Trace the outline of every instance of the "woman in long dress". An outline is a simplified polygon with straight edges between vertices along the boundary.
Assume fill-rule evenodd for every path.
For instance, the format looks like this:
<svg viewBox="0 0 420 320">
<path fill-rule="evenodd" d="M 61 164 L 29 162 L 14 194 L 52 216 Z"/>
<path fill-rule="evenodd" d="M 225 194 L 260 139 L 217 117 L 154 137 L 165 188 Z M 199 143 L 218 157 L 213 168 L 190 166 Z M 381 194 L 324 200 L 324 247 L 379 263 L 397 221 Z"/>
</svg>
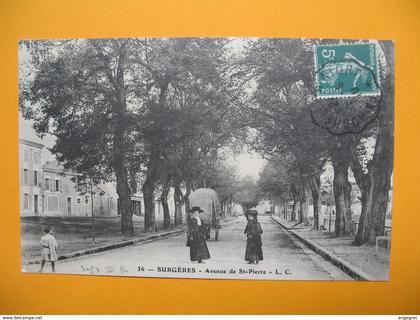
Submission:
<svg viewBox="0 0 420 320">
<path fill-rule="evenodd" d="M 257 220 L 257 210 L 250 210 L 246 213 L 247 221 L 248 219 L 247 225 L 244 232 L 247 238 L 246 250 L 245 255 L 245 261 L 251 264 L 252 263 L 258 264 L 259 262 L 263 260 L 262 242 L 261 235 L 263 232 L 261 226 Z"/>
<path fill-rule="evenodd" d="M 210 258 L 209 251 L 205 241 L 206 233 L 206 227 L 202 222 L 199 215 L 203 210 L 199 207 L 196 206 L 191 208 L 192 217 L 189 223 L 189 228 L 187 245 L 191 246 L 190 247 L 190 261 L 196 261 L 199 263 L 205 263 L 202 261 Z"/>
</svg>

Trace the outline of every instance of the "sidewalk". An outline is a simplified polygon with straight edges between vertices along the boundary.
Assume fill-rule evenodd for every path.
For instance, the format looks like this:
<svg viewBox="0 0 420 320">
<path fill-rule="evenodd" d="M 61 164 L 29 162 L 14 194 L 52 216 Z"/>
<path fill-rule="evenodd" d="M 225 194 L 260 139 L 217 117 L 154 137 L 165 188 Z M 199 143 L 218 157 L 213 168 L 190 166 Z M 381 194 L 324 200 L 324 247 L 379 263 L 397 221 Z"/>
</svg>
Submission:
<svg viewBox="0 0 420 320">
<path fill-rule="evenodd" d="M 21 233 L 21 255 L 22 263 L 26 264 L 31 261 L 38 260 L 41 258 L 41 253 L 39 241 L 44 234 L 43 229 L 49 224 L 52 228 L 52 233 L 55 237 L 58 243 L 59 255 L 64 255 L 94 247 L 100 247 L 131 240 L 148 235 L 144 230 L 144 221 L 143 217 L 133 216 L 133 222 L 134 236 L 125 236 L 121 235 L 121 217 L 109 217 L 99 216 L 95 217 L 95 240 L 93 244 L 92 235 L 92 221 L 90 217 L 70 216 L 31 216 L 29 217 L 21 217 L 20 221 Z M 163 230 L 163 220 L 156 220 L 156 227 L 157 231 L 169 231 L 173 229 L 167 230 Z"/>
<path fill-rule="evenodd" d="M 312 226 L 305 227 L 299 226 L 295 226 L 297 222 L 286 220 L 277 216 L 272 216 L 273 219 L 311 249 L 315 251 L 354 278 L 359 280 L 380 281 L 387 281 L 389 278 L 389 267 L 390 265 L 389 254 L 377 254 L 374 246 L 367 245 L 357 246 L 352 246 L 353 237 L 337 238 L 332 234 L 327 231 L 319 231 L 313 230 Z"/>
<path fill-rule="evenodd" d="M 121 248 L 139 243 L 145 243 L 174 236 L 185 232 L 185 227 L 181 227 L 170 231 L 163 231 L 155 233 L 151 233 L 142 235 L 142 236 L 123 241 L 111 243 L 104 245 L 100 246 L 96 246 L 82 250 L 72 252 L 64 254 L 58 256 L 58 261 L 66 260 L 90 254 Z M 22 265 L 40 264 L 42 259 L 38 258 L 33 260 L 27 261 L 22 261 Z"/>
</svg>

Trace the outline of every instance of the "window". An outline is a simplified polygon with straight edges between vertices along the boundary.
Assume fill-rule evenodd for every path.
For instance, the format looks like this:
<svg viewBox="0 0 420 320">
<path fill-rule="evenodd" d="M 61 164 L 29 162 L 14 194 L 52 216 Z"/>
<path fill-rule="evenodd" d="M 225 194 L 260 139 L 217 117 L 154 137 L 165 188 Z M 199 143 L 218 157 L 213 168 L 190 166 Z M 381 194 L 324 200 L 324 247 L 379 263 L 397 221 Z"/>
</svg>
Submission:
<svg viewBox="0 0 420 320">
<path fill-rule="evenodd" d="M 24 149 L 24 161 L 29 161 L 29 151 L 26 149 Z"/>
<path fill-rule="evenodd" d="M 89 202 L 89 197 L 87 196 L 85 196 L 85 204 L 88 204 Z"/>
<path fill-rule="evenodd" d="M 67 214 L 70 215 L 72 214 L 72 204 L 71 197 L 68 197 L 67 200 Z"/>
<path fill-rule="evenodd" d="M 81 203 L 81 199 L 79 198 L 77 198 L 77 203 L 80 204 Z"/>
<path fill-rule="evenodd" d="M 24 194 L 24 205 L 23 205 L 25 210 L 29 210 L 29 194 Z"/>
<path fill-rule="evenodd" d="M 38 152 L 34 152 L 34 164 L 38 164 L 38 158 L 39 160 L 38 155 L 39 155 Z"/>
<path fill-rule="evenodd" d="M 57 178 L 55 181 L 55 191 L 57 192 L 61 191 L 60 190 L 59 186 L 60 182 Z"/>
<path fill-rule="evenodd" d="M 50 180 L 51 179 L 47 178 L 45 180 L 45 190 L 50 190 Z"/>
<path fill-rule="evenodd" d="M 38 171 L 35 170 L 34 173 L 34 186 L 38 186 Z"/>
<path fill-rule="evenodd" d="M 24 185 L 29 185 L 29 171 L 28 169 L 24 169 L 23 174 L 23 179 Z"/>
</svg>

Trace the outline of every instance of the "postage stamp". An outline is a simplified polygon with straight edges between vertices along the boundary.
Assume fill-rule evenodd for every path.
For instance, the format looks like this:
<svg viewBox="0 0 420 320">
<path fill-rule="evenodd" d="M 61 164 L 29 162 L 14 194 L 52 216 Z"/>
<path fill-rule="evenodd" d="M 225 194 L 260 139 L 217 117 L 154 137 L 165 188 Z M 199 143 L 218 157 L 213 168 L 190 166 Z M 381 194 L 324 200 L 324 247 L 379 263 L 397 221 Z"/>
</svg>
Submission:
<svg viewBox="0 0 420 320">
<path fill-rule="evenodd" d="M 314 49 L 316 74 L 317 98 L 330 98 L 362 96 L 373 96 L 380 95 L 379 73 L 378 63 L 377 48 L 375 43 L 357 43 L 354 44 L 315 45 Z"/>
</svg>

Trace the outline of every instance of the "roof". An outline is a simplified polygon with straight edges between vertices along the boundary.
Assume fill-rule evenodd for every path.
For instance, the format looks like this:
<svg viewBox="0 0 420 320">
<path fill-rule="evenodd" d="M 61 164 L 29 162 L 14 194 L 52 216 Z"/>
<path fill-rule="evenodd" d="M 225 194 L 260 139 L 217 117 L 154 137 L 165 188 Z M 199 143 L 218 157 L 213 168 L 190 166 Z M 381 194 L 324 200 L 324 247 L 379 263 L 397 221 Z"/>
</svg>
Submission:
<svg viewBox="0 0 420 320">
<path fill-rule="evenodd" d="M 47 163 L 43 165 L 43 171 L 46 172 L 57 173 L 59 174 L 72 175 L 76 176 L 80 174 L 78 174 L 70 171 L 66 171 L 63 166 L 59 164 L 58 160 L 53 160 L 55 161 L 47 162 Z"/>
<path fill-rule="evenodd" d="M 42 143 L 35 142 L 30 140 L 23 139 L 19 139 L 19 142 L 22 144 L 34 147 L 41 149 L 45 147 L 44 146 Z"/>
</svg>

